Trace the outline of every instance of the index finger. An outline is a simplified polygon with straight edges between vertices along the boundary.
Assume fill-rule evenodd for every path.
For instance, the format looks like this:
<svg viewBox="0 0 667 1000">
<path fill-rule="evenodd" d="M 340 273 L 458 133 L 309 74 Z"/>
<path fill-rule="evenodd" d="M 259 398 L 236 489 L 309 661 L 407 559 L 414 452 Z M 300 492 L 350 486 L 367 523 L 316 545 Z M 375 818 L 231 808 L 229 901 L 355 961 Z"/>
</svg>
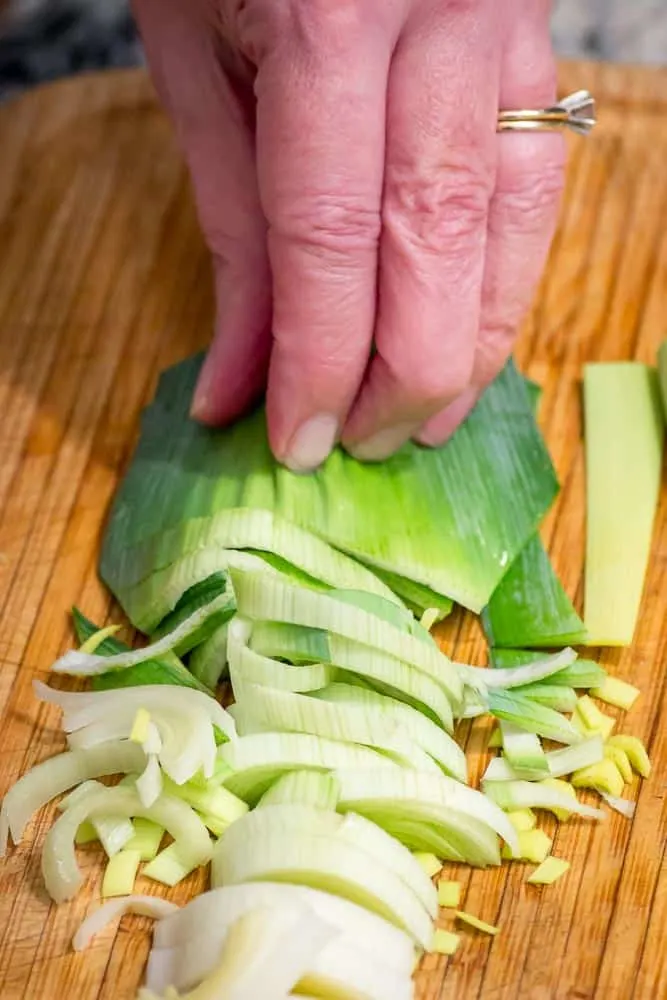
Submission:
<svg viewBox="0 0 667 1000">
<path fill-rule="evenodd" d="M 278 459 L 299 472 L 318 466 L 329 454 L 356 394 L 368 360 L 375 316 L 375 290 L 383 166 L 386 80 L 393 39 L 390 21 L 369 26 L 355 23 L 355 4 L 322 15 L 319 3 L 302 7 L 299 23 L 281 25 L 280 40 L 260 62 L 256 84 L 258 177 L 263 208 L 269 225 L 268 242 L 273 281 L 273 340 L 267 395 L 270 444 Z"/>
</svg>

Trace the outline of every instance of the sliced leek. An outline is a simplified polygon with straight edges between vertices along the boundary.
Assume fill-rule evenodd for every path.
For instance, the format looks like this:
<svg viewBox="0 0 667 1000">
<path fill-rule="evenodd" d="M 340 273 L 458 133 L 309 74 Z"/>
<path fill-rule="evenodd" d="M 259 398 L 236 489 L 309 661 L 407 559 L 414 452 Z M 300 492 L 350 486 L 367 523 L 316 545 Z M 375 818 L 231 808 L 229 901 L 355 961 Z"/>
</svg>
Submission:
<svg viewBox="0 0 667 1000">
<path fill-rule="evenodd" d="M 587 501 L 587 536 L 585 594 L 585 619 L 589 644 L 597 645 L 626 646 L 632 641 L 639 610 L 650 549 L 661 474 L 664 438 L 664 423 L 656 371 L 648 366 L 632 362 L 586 364 L 584 378 Z"/>
</svg>

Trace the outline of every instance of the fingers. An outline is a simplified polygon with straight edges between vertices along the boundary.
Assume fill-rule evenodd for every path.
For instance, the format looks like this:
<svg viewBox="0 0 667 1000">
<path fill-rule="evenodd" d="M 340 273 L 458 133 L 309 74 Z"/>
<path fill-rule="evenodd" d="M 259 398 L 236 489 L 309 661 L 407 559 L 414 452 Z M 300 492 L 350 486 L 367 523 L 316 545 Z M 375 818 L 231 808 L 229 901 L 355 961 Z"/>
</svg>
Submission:
<svg viewBox="0 0 667 1000">
<path fill-rule="evenodd" d="M 269 226 L 268 242 L 273 280 L 273 342 L 267 398 L 270 440 L 275 455 L 295 471 L 313 468 L 326 458 L 337 437 L 356 394 L 369 357 L 376 304 L 375 290 L 383 169 L 386 84 L 391 51 L 398 28 L 391 23 L 393 4 L 387 4 L 367 26 L 356 22 L 360 5 L 329 5 L 310 2 L 289 6 L 289 19 L 281 6 L 282 22 L 271 29 L 272 43 L 260 61 L 256 85 L 258 170 L 262 203 Z"/>
<path fill-rule="evenodd" d="M 207 423 L 222 423 L 232 420 L 247 408 L 264 388 L 270 349 L 270 275 L 266 246 L 266 225 L 260 205 L 256 176 L 252 116 L 252 80 L 244 64 L 222 47 L 215 25 L 206 18 L 206 4 L 184 4 L 177 0 L 135 0 L 134 6 L 157 89 L 173 120 L 191 172 L 200 223 L 213 257 L 217 307 L 215 335 L 197 386 L 192 409 L 193 416 Z"/>
<path fill-rule="evenodd" d="M 342 438 L 354 455 L 367 460 L 380 460 L 401 445 L 430 416 L 456 397 L 469 383 L 479 322 L 488 208 L 495 179 L 495 124 L 497 111 L 500 46 L 495 25 L 498 15 L 493 0 L 437 6 L 435 22 L 430 6 L 428 21 L 409 24 L 396 50 L 389 79 L 385 186 L 382 212 L 383 230 L 380 251 L 379 303 L 375 340 L 377 352 Z"/>
<path fill-rule="evenodd" d="M 519 325 L 530 304 L 545 263 L 557 220 L 562 185 L 565 149 L 562 137 L 555 133 L 503 133 L 498 136 L 498 162 L 495 191 L 489 213 L 480 329 L 470 389 L 460 400 L 428 422 L 417 436 L 422 443 L 436 444 L 446 440 L 472 407 L 483 389 L 498 374 L 512 351 Z M 555 70 L 549 35 L 549 3 L 544 0 L 521 0 L 511 23 L 503 58 L 500 100 L 504 108 L 546 107 L 553 103 L 556 95 Z"/>
</svg>

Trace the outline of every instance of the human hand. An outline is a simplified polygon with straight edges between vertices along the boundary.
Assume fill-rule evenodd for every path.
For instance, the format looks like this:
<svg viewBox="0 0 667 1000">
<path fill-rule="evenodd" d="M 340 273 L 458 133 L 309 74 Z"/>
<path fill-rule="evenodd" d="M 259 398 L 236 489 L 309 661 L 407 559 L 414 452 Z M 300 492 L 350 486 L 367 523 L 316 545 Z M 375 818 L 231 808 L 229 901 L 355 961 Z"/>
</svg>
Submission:
<svg viewBox="0 0 667 1000">
<path fill-rule="evenodd" d="M 135 9 L 158 90 L 173 119 L 191 171 L 200 221 L 214 260 L 217 304 L 216 332 L 195 393 L 193 416 L 207 423 L 228 423 L 266 391 L 270 443 L 277 458 L 299 472 L 319 466 L 337 440 L 361 460 L 381 460 L 411 438 L 430 446 L 445 441 L 505 363 L 543 267 L 556 220 L 564 156 L 563 139 L 555 133 L 496 133 L 498 108 L 547 107 L 555 100 L 555 75 L 549 35 L 550 0 L 241 0 L 135 0 Z"/>
</svg>

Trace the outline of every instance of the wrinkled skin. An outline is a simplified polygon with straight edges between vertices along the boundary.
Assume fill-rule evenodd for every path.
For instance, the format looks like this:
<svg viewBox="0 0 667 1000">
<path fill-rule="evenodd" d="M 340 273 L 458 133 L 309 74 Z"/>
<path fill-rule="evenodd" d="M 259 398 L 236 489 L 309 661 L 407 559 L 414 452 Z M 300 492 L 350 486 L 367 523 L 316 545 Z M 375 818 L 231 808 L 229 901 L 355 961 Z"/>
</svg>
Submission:
<svg viewBox="0 0 667 1000">
<path fill-rule="evenodd" d="M 428 446 L 446 440 L 505 362 L 542 270 L 554 228 L 562 183 L 563 141 L 557 134 L 496 133 L 498 108 L 545 107 L 555 100 L 555 79 L 548 24 L 551 3 L 544 0 L 137 0 L 134 5 L 159 93 L 174 122 L 192 175 L 200 221 L 214 260 L 217 297 L 217 330 L 193 402 L 194 417 L 219 425 L 234 419 L 266 391 L 270 439 L 276 457 L 296 471 L 317 467 L 337 440 L 360 459 L 384 459 L 410 437 Z"/>
</svg>

